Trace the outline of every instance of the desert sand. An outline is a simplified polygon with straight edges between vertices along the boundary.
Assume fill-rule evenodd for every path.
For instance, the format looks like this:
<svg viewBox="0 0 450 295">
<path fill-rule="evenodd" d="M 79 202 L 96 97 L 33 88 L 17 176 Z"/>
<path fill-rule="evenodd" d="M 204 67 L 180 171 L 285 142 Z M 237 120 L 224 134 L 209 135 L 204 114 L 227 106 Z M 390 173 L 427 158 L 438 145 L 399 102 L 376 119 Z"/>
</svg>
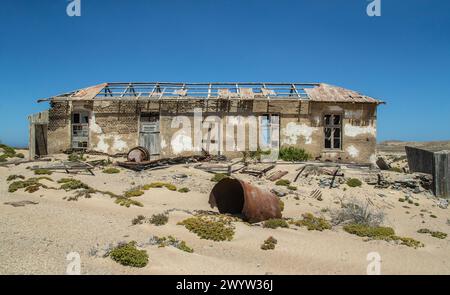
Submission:
<svg viewBox="0 0 450 295">
<path fill-rule="evenodd" d="M 341 184 L 339 188 L 320 188 L 316 178 L 302 178 L 295 184 L 299 189 L 281 198 L 286 205 L 282 217 L 298 219 L 307 212 L 330 219 L 329 212 L 340 207 L 340 202 L 354 198 L 371 201 L 376 209 L 385 212 L 384 225 L 393 227 L 398 235 L 410 237 L 423 242 L 425 246 L 417 249 L 384 241 L 367 241 L 363 238 L 347 233 L 339 225 L 324 231 L 309 231 L 303 227 L 291 226 L 287 228 L 269 229 L 257 224 L 252 225 L 242 222 L 235 222 L 235 235 L 231 241 L 216 242 L 202 239 L 177 223 L 189 217 L 194 210 L 213 210 L 208 203 L 209 194 L 215 183 L 211 181 L 212 174 L 194 168 L 190 165 L 177 165 L 164 169 L 137 173 L 121 168 L 119 174 L 104 174 L 100 168 L 94 170 L 95 176 L 83 173 L 68 176 L 63 170 L 49 175 L 55 182 L 41 181 L 50 187 L 55 186 L 58 179 L 70 177 L 80 180 L 94 188 L 121 194 L 133 187 L 157 181 L 169 182 L 177 186 L 190 188 L 190 192 L 182 193 L 161 188 L 147 190 L 144 195 L 133 199 L 141 202 L 145 207 L 121 207 L 109 197 L 98 193 L 89 199 L 81 198 L 77 201 L 69 201 L 62 199 L 74 193 L 61 190 L 41 189 L 33 193 L 26 192 L 22 189 L 12 193 L 8 192 L 7 176 L 14 174 L 22 175 L 28 178 L 36 176 L 28 167 L 48 163 L 37 162 L 0 167 L 0 274 L 65 274 L 68 263 L 65 258 L 69 252 L 78 252 L 81 257 L 81 274 L 102 274 L 181 274 L 185 275 L 204 274 L 367 274 L 367 255 L 371 252 L 378 252 L 381 257 L 381 274 L 450 274 L 450 238 L 440 239 L 417 233 L 417 229 L 424 228 L 450 233 L 449 209 L 441 209 L 436 204 L 436 198 L 426 191 L 411 196 L 421 205 L 404 208 L 405 204 L 397 201 L 407 193 L 401 190 L 377 189 L 363 181 L 362 187 L 354 188 Z M 149 264 L 143 268 L 124 267 L 109 258 L 98 255 L 112 243 L 135 240 L 149 255 Z M 171 235 L 186 242 L 195 252 L 187 253 L 173 247 L 160 248 L 146 244 L 151 236 L 162 236 Z M 151 224 L 131 225 L 132 219 L 139 215 L 149 216 L 170 210 L 168 223 L 160 227 Z M 274 188 L 275 184 L 265 179 L 238 173 L 233 176 L 268 189 Z M 294 180 L 298 166 L 289 164 L 277 165 L 276 170 L 290 171 L 283 179 Z M 271 235 L 279 241 L 274 251 L 263 251 L 259 247 Z M 319 188 L 322 192 L 322 201 L 310 197 L 310 192 Z M 354 176 L 362 179 L 361 172 L 347 169 L 344 177 Z M 15 207 L 5 203 L 22 201 L 35 202 L 19 207 Z M 67 159 L 67 155 L 58 155 L 57 159 Z M 177 178 L 177 174 L 186 174 L 186 178 Z M 397 172 L 384 172 L 395 177 Z M 429 212 L 420 216 L 424 209 Z"/>
</svg>

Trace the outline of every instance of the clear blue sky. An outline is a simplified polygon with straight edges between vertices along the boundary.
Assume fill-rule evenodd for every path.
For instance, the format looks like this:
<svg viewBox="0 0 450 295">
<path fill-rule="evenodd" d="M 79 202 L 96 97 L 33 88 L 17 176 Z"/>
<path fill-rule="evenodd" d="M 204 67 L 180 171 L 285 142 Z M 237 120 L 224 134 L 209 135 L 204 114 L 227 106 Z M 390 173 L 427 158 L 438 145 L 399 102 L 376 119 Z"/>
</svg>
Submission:
<svg viewBox="0 0 450 295">
<path fill-rule="evenodd" d="M 82 16 L 70 18 L 66 14 L 67 0 L 1 0 L 0 6 L 0 140 L 11 145 L 26 145 L 28 134 L 27 115 L 49 108 L 46 103 L 36 104 L 37 99 L 108 81 L 277 81 L 324 82 L 350 88 L 388 102 L 379 109 L 379 140 L 393 139 L 406 140 L 450 140 L 450 0 L 382 0 L 382 16 L 370 18 L 366 13 L 367 0 L 252 1 L 186 0 L 173 1 L 139 0 L 118 1 L 110 0 L 82 0 Z"/>
</svg>

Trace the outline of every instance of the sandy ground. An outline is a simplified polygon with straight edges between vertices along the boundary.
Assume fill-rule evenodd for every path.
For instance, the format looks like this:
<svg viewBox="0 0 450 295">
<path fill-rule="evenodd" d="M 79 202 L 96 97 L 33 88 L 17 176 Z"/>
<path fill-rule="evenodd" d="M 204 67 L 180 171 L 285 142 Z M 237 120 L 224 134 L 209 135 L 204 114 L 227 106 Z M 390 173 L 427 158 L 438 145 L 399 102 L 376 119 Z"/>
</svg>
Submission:
<svg viewBox="0 0 450 295">
<path fill-rule="evenodd" d="M 158 181 L 166 181 L 181 187 L 189 187 L 191 192 L 184 194 L 163 189 L 152 189 L 135 199 L 143 203 L 144 207 L 122 207 L 114 203 L 114 199 L 98 194 L 92 198 L 69 202 L 62 199 L 74 193 L 43 189 L 31 194 L 21 190 L 9 194 L 6 178 L 12 174 L 21 174 L 28 178 L 34 176 L 33 172 L 26 168 L 37 163 L 0 167 L 0 274 L 65 274 L 67 265 L 66 254 L 77 251 L 81 256 L 81 274 L 366 274 L 368 252 L 378 252 L 381 256 L 381 274 L 450 274 L 450 249 L 449 238 L 441 240 L 417 232 L 420 227 L 450 233 L 448 222 L 450 209 L 442 209 L 436 206 L 435 198 L 426 193 L 414 194 L 413 198 L 421 205 L 408 208 L 397 200 L 406 192 L 387 189 L 377 189 L 363 182 L 362 188 L 350 188 L 345 185 L 332 189 L 322 189 L 323 202 L 309 197 L 311 191 L 318 188 L 318 181 L 314 179 L 302 179 L 296 184 L 299 188 L 297 192 L 282 198 L 285 204 L 284 217 L 299 219 L 303 213 L 309 212 L 329 218 L 329 213 L 322 211 L 339 208 L 339 201 L 353 198 L 370 199 L 378 209 L 386 213 L 385 225 L 393 227 L 398 235 L 411 237 L 423 242 L 425 247 L 416 249 L 383 241 L 366 241 L 362 238 L 346 233 L 339 225 L 323 232 L 313 231 L 293 226 L 287 229 L 269 229 L 240 222 L 235 222 L 236 232 L 232 241 L 216 242 L 201 239 L 176 222 L 192 216 L 185 210 L 217 210 L 209 208 L 208 199 L 209 193 L 214 185 L 210 174 L 187 165 L 178 165 L 165 169 L 138 173 L 122 169 L 120 174 L 107 175 L 97 169 L 94 176 L 85 173 L 72 176 L 95 188 L 120 194 L 132 187 Z M 163 236 L 171 235 L 186 242 L 195 252 L 190 254 L 171 247 L 144 246 L 150 257 L 148 266 L 140 269 L 122 266 L 108 258 L 103 258 L 92 255 L 92 249 L 102 249 L 113 243 L 133 240 L 144 244 L 152 235 Z M 173 208 L 167 225 L 157 227 L 148 223 L 132 227 L 131 220 L 141 214 L 147 217 Z M 256 185 L 272 188 L 275 184 L 247 175 L 235 175 Z M 274 251 L 262 251 L 260 246 L 271 235 L 279 241 Z M 277 165 L 276 170 L 290 171 L 284 179 L 294 180 L 297 165 Z M 3 203 L 27 200 L 39 203 L 18 208 Z M 57 172 L 50 176 L 55 181 L 68 176 L 64 172 Z M 187 178 L 179 179 L 172 176 L 182 173 L 187 174 Z M 347 176 L 361 172 L 348 170 Z M 56 187 L 55 183 L 42 181 L 47 185 Z M 421 209 L 430 212 L 420 216 Z M 430 218 L 431 213 L 438 218 Z"/>
</svg>

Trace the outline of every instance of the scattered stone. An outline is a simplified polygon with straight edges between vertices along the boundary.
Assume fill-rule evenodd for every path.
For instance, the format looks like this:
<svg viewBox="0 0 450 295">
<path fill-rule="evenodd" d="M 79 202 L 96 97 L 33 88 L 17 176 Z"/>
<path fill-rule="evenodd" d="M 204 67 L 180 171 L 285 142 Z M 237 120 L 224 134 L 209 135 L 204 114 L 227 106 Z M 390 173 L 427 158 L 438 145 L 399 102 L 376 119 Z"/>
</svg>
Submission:
<svg viewBox="0 0 450 295">
<path fill-rule="evenodd" d="M 188 175 L 182 173 L 180 174 L 176 174 L 172 176 L 174 179 L 184 179 L 188 177 Z"/>
<path fill-rule="evenodd" d="M 437 204 L 439 208 L 443 209 L 447 209 L 449 204 L 449 201 L 446 199 L 439 199 Z"/>
<path fill-rule="evenodd" d="M 270 191 L 273 193 L 277 196 L 279 197 L 283 197 L 287 195 L 288 193 L 289 192 L 285 189 L 281 187 L 275 187 Z"/>
</svg>

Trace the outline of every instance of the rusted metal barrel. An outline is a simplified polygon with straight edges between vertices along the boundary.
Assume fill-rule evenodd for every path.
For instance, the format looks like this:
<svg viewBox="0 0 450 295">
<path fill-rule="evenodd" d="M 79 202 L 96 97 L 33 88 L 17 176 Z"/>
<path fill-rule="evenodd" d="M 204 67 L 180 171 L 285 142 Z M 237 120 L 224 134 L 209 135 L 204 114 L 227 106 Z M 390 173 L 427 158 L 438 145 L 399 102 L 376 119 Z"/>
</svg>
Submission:
<svg viewBox="0 0 450 295">
<path fill-rule="evenodd" d="M 210 194 L 209 201 L 211 207 L 217 207 L 220 213 L 241 214 L 243 215 L 245 220 L 251 223 L 261 222 L 262 221 L 273 218 L 282 218 L 280 203 L 278 197 L 266 190 L 261 189 L 244 181 L 232 178 L 225 178 L 215 185 Z"/>
<path fill-rule="evenodd" d="M 151 160 L 150 159 L 150 154 L 148 150 L 146 148 L 142 147 L 135 147 L 128 152 L 127 159 L 130 162 L 134 162 L 139 163 L 143 162 Z"/>
</svg>

